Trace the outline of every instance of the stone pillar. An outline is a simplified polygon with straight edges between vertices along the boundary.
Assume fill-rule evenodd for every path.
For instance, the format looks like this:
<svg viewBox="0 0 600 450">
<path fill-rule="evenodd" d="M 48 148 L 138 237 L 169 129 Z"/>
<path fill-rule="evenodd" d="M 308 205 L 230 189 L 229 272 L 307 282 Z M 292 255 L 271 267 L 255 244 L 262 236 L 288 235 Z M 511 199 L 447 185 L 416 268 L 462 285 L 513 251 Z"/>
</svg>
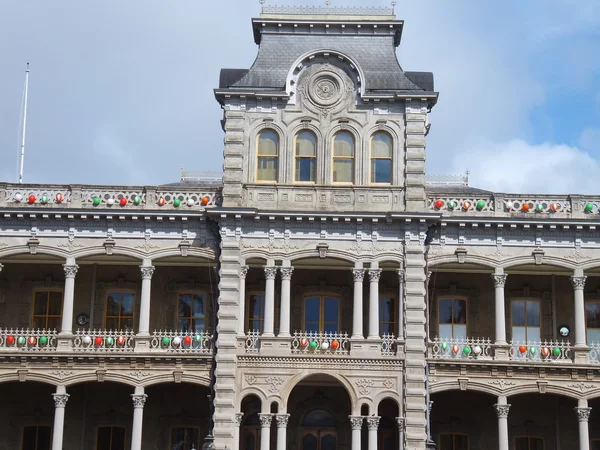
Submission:
<svg viewBox="0 0 600 450">
<path fill-rule="evenodd" d="M 589 419 L 592 408 L 588 407 L 588 403 L 587 399 L 580 399 L 578 402 L 578 407 L 574 408 L 577 415 L 579 426 L 579 450 L 590 450 L 589 423 Z"/>
<path fill-rule="evenodd" d="M 239 278 L 239 299 L 238 303 L 239 307 L 238 320 L 238 336 L 245 337 L 245 311 L 246 289 L 246 278 L 249 267 L 244 265 L 240 267 Z"/>
<path fill-rule="evenodd" d="M 398 326 L 398 334 L 397 338 L 400 340 L 404 340 L 404 279 L 405 273 L 403 269 L 398 269 L 397 271 L 399 287 L 398 298 L 398 310 L 397 314 Z"/>
<path fill-rule="evenodd" d="M 498 396 L 498 403 L 494 405 L 497 413 L 498 421 L 498 450 L 509 450 L 509 440 L 507 419 L 508 417 L 510 406 L 507 402 L 507 398 L 504 396 Z"/>
<path fill-rule="evenodd" d="M 78 266 L 73 258 L 67 258 L 66 264 L 63 265 L 65 276 L 63 304 L 62 319 L 61 330 L 58 336 L 65 337 L 70 337 L 73 335 L 72 328 L 73 321 L 74 299 L 75 278 L 78 270 Z"/>
<path fill-rule="evenodd" d="M 372 263 L 368 272 L 369 274 L 370 285 L 369 300 L 369 324 L 368 339 L 380 339 L 379 326 L 379 281 L 381 274 L 381 269 L 379 269 L 377 263 Z"/>
<path fill-rule="evenodd" d="M 367 425 L 368 429 L 368 450 L 378 450 L 378 428 L 381 417 L 377 416 L 371 416 L 366 418 Z"/>
<path fill-rule="evenodd" d="M 267 413 L 261 413 L 259 415 L 261 426 L 260 450 L 270 450 L 270 441 L 272 417 L 274 415 Z"/>
<path fill-rule="evenodd" d="M 290 414 L 276 414 L 275 417 L 277 425 L 277 447 L 276 445 L 277 450 L 287 450 L 287 427 Z"/>
<path fill-rule="evenodd" d="M 351 427 L 351 450 L 361 450 L 361 433 L 363 424 L 363 420 L 364 420 L 362 416 L 349 416 Z"/>
<path fill-rule="evenodd" d="M 274 337 L 274 324 L 275 302 L 275 280 L 277 271 L 277 267 L 273 265 L 266 265 L 264 269 L 266 281 L 265 292 L 265 305 L 264 316 L 263 331 L 262 335 L 265 337 Z"/>
<path fill-rule="evenodd" d="M 583 269 L 575 269 L 574 273 L 571 279 L 573 285 L 574 293 L 575 342 L 574 349 L 574 363 L 584 364 L 589 362 L 589 358 L 586 335 L 585 309 L 584 296 L 584 289 L 586 278 L 583 273 Z"/>
<path fill-rule="evenodd" d="M 54 422 L 52 438 L 52 450 L 63 450 L 63 438 L 65 414 L 65 409 L 69 396 L 66 392 L 66 388 L 63 386 L 57 386 L 56 393 L 52 394 L 53 398 L 54 398 L 55 408 Z"/>
<path fill-rule="evenodd" d="M 240 429 L 242 422 L 244 414 L 245 413 L 236 413 L 234 417 L 234 448 L 238 448 L 240 440 Z"/>
<path fill-rule="evenodd" d="M 151 296 L 151 280 L 155 270 L 155 268 L 152 264 L 151 260 L 145 259 L 140 267 L 142 278 L 140 306 L 140 315 L 137 337 L 144 337 L 146 338 L 150 336 L 150 318 Z"/>
<path fill-rule="evenodd" d="M 491 275 L 494 283 L 495 291 L 495 355 L 495 359 L 502 360 L 509 360 L 509 347 L 506 338 L 505 301 L 505 285 L 507 276 L 504 272 L 503 268 L 496 268 L 495 273 Z"/>
<path fill-rule="evenodd" d="M 144 392 L 144 387 L 137 386 L 139 387 L 135 387 L 134 394 L 131 394 L 134 409 L 133 414 L 132 434 L 131 441 L 131 450 L 141 450 L 142 448 L 143 415 L 143 410 L 147 397 L 147 396 Z"/>
<path fill-rule="evenodd" d="M 357 262 L 352 272 L 354 281 L 353 306 L 353 326 L 352 339 L 364 339 L 363 328 L 363 280 L 365 271 L 361 262 Z"/>
<path fill-rule="evenodd" d="M 396 420 L 398 428 L 398 434 L 399 432 L 398 438 L 399 446 L 399 450 L 403 450 L 404 448 L 404 418 L 400 417 L 397 417 Z"/>
<path fill-rule="evenodd" d="M 290 302 L 291 292 L 291 279 L 294 268 L 289 266 L 290 262 L 284 260 L 283 265 L 280 269 L 281 275 L 281 297 L 280 318 L 279 337 L 291 337 L 290 330 L 291 308 Z"/>
</svg>

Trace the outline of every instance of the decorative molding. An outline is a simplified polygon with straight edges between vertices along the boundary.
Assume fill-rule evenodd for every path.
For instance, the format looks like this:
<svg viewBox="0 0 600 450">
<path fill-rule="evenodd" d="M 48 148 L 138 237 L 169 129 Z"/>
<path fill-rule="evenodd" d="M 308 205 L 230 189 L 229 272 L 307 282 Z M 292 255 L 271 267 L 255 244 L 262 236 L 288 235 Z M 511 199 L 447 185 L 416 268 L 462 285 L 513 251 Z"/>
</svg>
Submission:
<svg viewBox="0 0 600 450">
<path fill-rule="evenodd" d="M 577 262 L 586 261 L 593 259 L 591 256 L 581 254 L 579 251 L 576 251 L 571 254 L 563 256 L 561 256 L 565 259 L 570 260 Z"/>
<path fill-rule="evenodd" d="M 137 245 L 132 248 L 144 250 L 145 253 L 149 253 L 153 250 L 160 249 L 160 246 L 154 245 L 151 244 L 149 240 L 145 240 L 144 244 Z"/>
<path fill-rule="evenodd" d="M 142 279 L 150 280 L 152 277 L 155 271 L 155 267 L 153 266 L 140 266 L 141 276 L 142 274 Z"/>
<path fill-rule="evenodd" d="M 241 279 L 245 279 L 249 270 L 249 266 L 245 265 L 240 267 L 240 271 L 239 276 Z"/>
<path fill-rule="evenodd" d="M 236 427 L 240 427 L 243 420 L 244 413 L 240 412 L 242 413 L 236 413 L 234 416 L 233 422 Z"/>
<path fill-rule="evenodd" d="M 291 280 L 294 269 L 293 267 L 280 267 L 281 276 L 282 280 Z"/>
<path fill-rule="evenodd" d="M 50 375 L 53 375 L 57 377 L 62 380 L 63 379 L 75 374 L 76 373 L 72 371 L 56 370 L 58 371 L 54 371 L 50 372 Z"/>
<path fill-rule="evenodd" d="M 75 278 L 79 267 L 78 265 L 68 265 L 64 264 L 63 267 L 65 275 L 65 278 Z"/>
<path fill-rule="evenodd" d="M 382 270 L 382 269 L 368 269 L 369 277 L 370 282 L 379 282 L 381 276 Z"/>
<path fill-rule="evenodd" d="M 497 379 L 493 380 L 489 380 L 488 383 L 489 385 L 496 386 L 497 386 L 504 391 L 505 387 L 511 386 L 515 386 L 517 384 L 513 381 L 510 381 L 502 379 Z"/>
<path fill-rule="evenodd" d="M 277 425 L 277 428 L 286 428 L 289 420 L 290 414 L 276 414 L 275 417 Z"/>
<path fill-rule="evenodd" d="M 387 379 L 383 381 L 383 386 L 387 389 L 391 390 L 395 385 L 395 384 L 394 380 L 390 379 Z"/>
<path fill-rule="evenodd" d="M 586 278 L 588 277 L 584 276 L 571 276 L 570 279 L 572 283 L 574 290 L 583 290 L 585 286 Z"/>
<path fill-rule="evenodd" d="M 248 385 L 253 385 L 255 384 L 257 380 L 256 376 L 249 374 L 247 375 L 245 375 L 245 380 Z"/>
<path fill-rule="evenodd" d="M 264 266 L 265 278 L 268 280 L 274 280 L 276 277 L 277 271 L 277 267 L 275 266 Z"/>
<path fill-rule="evenodd" d="M 362 282 L 364 279 L 365 269 L 352 269 L 352 271 L 354 282 Z"/>
<path fill-rule="evenodd" d="M 496 250 L 496 251 L 488 253 L 482 254 L 482 256 L 492 258 L 498 261 L 499 261 L 503 259 L 509 258 L 513 256 L 512 254 L 503 252 L 499 249 Z"/>
<path fill-rule="evenodd" d="M 404 431 L 405 421 L 406 420 L 402 417 L 396 417 L 396 421 L 399 431 Z"/>
<path fill-rule="evenodd" d="M 596 388 L 597 386 L 593 384 L 586 384 L 582 382 L 578 382 L 580 383 L 576 383 L 567 385 L 567 387 L 569 387 L 577 390 L 583 393 L 585 391 L 591 390 Z"/>
<path fill-rule="evenodd" d="M 374 385 L 374 383 L 372 379 L 368 378 L 362 378 L 358 380 L 355 383 L 358 388 L 359 393 L 362 395 L 369 395 Z"/>
<path fill-rule="evenodd" d="M 137 371 L 133 372 L 129 372 L 129 375 L 136 378 L 136 379 L 140 380 L 144 378 L 146 378 L 152 375 L 152 373 L 150 372 L 140 371 Z"/>
<path fill-rule="evenodd" d="M 284 379 L 280 377 L 274 376 L 269 376 L 271 377 L 266 378 L 265 382 L 269 386 L 268 390 L 272 393 L 276 393 L 280 391 L 280 389 L 284 382 Z"/>
</svg>

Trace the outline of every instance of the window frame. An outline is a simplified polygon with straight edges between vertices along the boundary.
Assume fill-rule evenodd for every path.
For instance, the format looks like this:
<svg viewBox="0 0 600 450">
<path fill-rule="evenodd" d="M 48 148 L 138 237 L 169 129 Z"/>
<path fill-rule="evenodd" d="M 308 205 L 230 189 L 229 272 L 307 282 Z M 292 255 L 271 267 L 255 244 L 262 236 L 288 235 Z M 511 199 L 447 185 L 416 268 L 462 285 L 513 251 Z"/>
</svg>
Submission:
<svg viewBox="0 0 600 450">
<path fill-rule="evenodd" d="M 388 186 L 393 184 L 393 153 L 394 141 L 390 133 L 386 131 L 379 130 L 373 133 L 372 133 L 369 139 L 369 184 L 381 186 Z M 373 156 L 373 140 L 377 134 L 385 135 L 390 139 L 389 151 L 390 157 L 377 157 Z M 373 169 L 373 162 L 377 160 L 389 160 L 390 162 L 389 182 L 378 182 L 373 180 L 375 173 Z"/>
<path fill-rule="evenodd" d="M 454 324 L 454 302 L 452 308 L 452 323 L 450 324 L 446 323 L 442 324 L 440 320 L 441 310 L 440 305 L 442 300 L 455 300 L 464 301 L 466 306 L 465 309 L 465 333 L 467 340 L 469 335 L 469 297 L 462 295 L 455 295 L 450 294 L 446 295 L 441 295 L 437 297 L 437 331 L 439 339 L 443 339 L 442 336 L 440 325 L 452 325 L 452 339 L 460 339 L 455 337 L 455 331 L 454 329 L 455 325 L 464 325 L 462 324 Z"/>
<path fill-rule="evenodd" d="M 515 326 L 513 323 L 513 310 L 514 302 L 525 302 L 525 310 L 524 314 L 525 320 L 525 325 L 518 328 L 525 328 L 526 338 L 523 342 L 526 344 L 530 343 L 539 342 L 543 341 L 542 332 L 543 328 L 543 324 L 542 320 L 543 316 L 542 305 L 542 299 L 533 297 L 515 297 L 510 299 L 510 322 L 511 340 L 515 342 L 514 334 L 514 330 Z M 527 302 L 535 302 L 538 304 L 539 316 L 539 326 L 527 326 Z M 528 339 L 528 328 L 539 328 L 539 339 L 533 340 Z"/>
<path fill-rule="evenodd" d="M 127 450 L 128 446 L 127 435 L 127 427 L 124 425 L 110 424 L 107 424 L 103 425 L 97 425 L 96 428 L 96 436 L 94 450 L 98 450 L 99 429 L 103 428 L 122 428 L 124 431 L 124 450 Z M 112 430 L 111 433 L 111 450 L 113 450 L 112 447 Z"/>
<path fill-rule="evenodd" d="M 379 310 L 379 327 L 380 335 L 382 336 L 384 335 L 383 330 L 383 324 L 392 324 L 392 332 L 396 337 L 398 334 L 398 304 L 397 297 L 393 295 L 388 295 L 380 293 L 379 298 L 379 302 L 378 306 Z M 390 322 L 384 322 L 382 318 L 382 299 L 391 299 L 393 306 L 393 312 L 392 316 L 393 320 Z"/>
<path fill-rule="evenodd" d="M 212 311 L 210 299 L 208 293 L 202 290 L 197 290 L 184 289 L 180 290 L 177 290 L 176 295 L 175 322 L 177 331 L 182 332 L 179 326 L 179 320 L 188 320 L 189 324 L 188 332 L 196 333 L 196 331 L 192 329 L 192 322 L 195 318 L 193 315 L 193 308 L 192 308 L 190 317 L 179 316 L 179 304 L 181 295 L 189 294 L 190 295 L 204 295 L 204 332 L 211 331 L 212 324 L 209 319 L 212 317 Z"/>
<path fill-rule="evenodd" d="M 52 448 L 53 428 L 51 425 L 35 424 L 24 424 L 21 428 L 21 440 L 19 450 L 23 450 L 24 445 L 25 431 L 26 428 L 31 428 L 36 427 L 36 450 L 37 450 L 38 446 L 38 440 L 39 428 L 47 428 L 49 431 L 49 449 Z"/>
<path fill-rule="evenodd" d="M 256 138 L 256 164 L 255 179 L 257 183 L 266 184 L 275 184 L 279 182 L 280 167 L 281 145 L 281 138 L 279 134 L 275 129 L 271 128 L 263 128 L 257 133 Z M 260 149 L 261 135 L 267 132 L 271 132 L 277 137 L 276 146 L 276 155 L 262 155 L 259 153 Z M 259 178 L 260 162 L 261 158 L 267 158 L 276 160 L 275 167 L 275 180 L 264 180 Z"/>
<path fill-rule="evenodd" d="M 585 311 L 586 315 L 585 319 L 586 337 L 586 341 L 589 346 L 592 343 L 600 343 L 600 339 L 597 341 L 591 340 L 589 337 L 588 331 L 591 330 L 598 331 L 596 332 L 600 333 L 600 328 L 591 328 L 588 326 L 587 309 L 587 305 L 590 304 L 595 304 L 600 306 L 600 299 L 593 299 L 591 300 L 586 300 L 585 303 Z M 597 440 L 600 442 L 600 439 Z"/>
<path fill-rule="evenodd" d="M 528 450 L 530 450 L 530 440 L 533 439 L 538 439 L 542 441 L 542 450 L 545 450 L 546 446 L 546 445 L 544 437 L 540 436 L 532 435 L 523 435 L 519 436 L 515 436 L 513 440 L 514 448 L 516 449 L 518 439 L 528 439 Z"/>
<path fill-rule="evenodd" d="M 295 134 L 293 143 L 294 147 L 294 154 L 293 175 L 294 183 L 303 184 L 316 184 L 317 180 L 317 175 L 318 159 L 317 155 L 318 151 L 318 140 L 316 134 L 311 130 L 306 129 L 302 129 Z M 298 151 L 297 144 L 299 136 L 304 133 L 312 135 L 314 142 L 314 156 L 299 156 Z M 311 159 L 314 165 L 314 180 L 305 181 L 296 179 L 298 178 L 297 162 L 302 159 Z"/>
<path fill-rule="evenodd" d="M 332 184 L 337 185 L 354 185 L 356 181 L 356 154 L 357 140 L 353 133 L 345 129 L 338 131 L 333 135 L 331 153 L 332 160 L 331 173 L 331 180 Z M 342 156 L 335 156 L 335 144 L 337 136 L 341 134 L 348 134 L 352 139 L 352 157 Z M 352 160 L 351 177 L 351 181 L 335 181 L 335 164 L 336 160 Z"/>
<path fill-rule="evenodd" d="M 307 294 L 302 297 L 302 329 L 307 332 L 306 321 L 306 300 L 312 298 L 319 298 L 319 327 L 318 333 L 325 333 L 324 328 L 325 323 L 324 318 L 325 299 L 328 298 L 337 300 L 337 329 L 334 333 L 340 333 L 341 327 L 341 318 L 342 300 L 341 296 L 334 295 L 328 294 L 317 293 L 315 294 Z"/>
<path fill-rule="evenodd" d="M 136 304 L 137 300 L 136 295 L 136 291 L 132 289 L 120 288 L 115 289 L 107 289 L 105 297 L 104 320 L 103 321 L 104 329 L 108 331 L 107 321 L 110 319 L 118 319 L 118 327 L 113 331 L 125 331 L 125 329 L 121 328 L 121 321 L 125 319 L 131 319 L 132 323 L 132 327 L 131 331 L 135 331 L 136 309 Z M 132 316 L 123 316 L 120 314 L 122 310 L 122 293 L 133 294 L 133 307 Z M 108 316 L 108 299 L 111 294 L 119 294 L 120 296 L 119 316 Z"/>
<path fill-rule="evenodd" d="M 200 449 L 202 444 L 201 443 L 202 440 L 200 435 L 201 431 L 200 427 L 194 426 L 171 426 L 169 429 L 169 445 L 167 449 L 167 450 L 171 450 L 173 446 L 172 437 L 173 430 L 182 429 L 192 429 L 197 430 L 198 436 L 198 442 L 192 442 L 193 447 L 197 449 Z M 198 445 L 196 448 L 196 444 Z"/>
<path fill-rule="evenodd" d="M 438 442 L 440 442 L 441 444 L 442 436 L 452 436 L 452 449 L 449 450 L 455 450 L 456 445 L 455 438 L 457 436 L 465 437 L 467 442 L 467 450 L 471 449 L 470 448 L 470 438 L 468 434 L 467 433 L 455 432 L 440 432 L 438 436 Z"/>
<path fill-rule="evenodd" d="M 58 319 L 59 323 L 59 330 L 62 322 L 62 317 L 64 302 L 64 290 L 57 288 L 38 288 L 33 290 L 33 299 L 31 307 L 31 323 L 32 329 L 36 329 L 35 324 L 36 318 L 45 318 L 45 326 L 41 329 L 48 330 L 48 319 Z M 46 311 L 48 311 L 49 301 L 51 292 L 58 292 L 62 294 L 61 303 L 61 311 L 59 316 L 46 314 L 40 315 L 35 314 L 35 307 L 36 295 L 40 292 L 46 292 Z"/>
<path fill-rule="evenodd" d="M 248 292 L 246 297 L 245 312 L 245 330 L 249 331 L 255 331 L 250 329 L 250 320 L 259 321 L 261 325 L 259 332 L 262 333 L 264 328 L 265 308 L 266 297 L 264 290 L 257 290 Z M 250 307 L 250 298 L 253 296 L 262 296 L 261 314 L 261 318 L 251 318 L 250 315 L 251 312 Z"/>
</svg>

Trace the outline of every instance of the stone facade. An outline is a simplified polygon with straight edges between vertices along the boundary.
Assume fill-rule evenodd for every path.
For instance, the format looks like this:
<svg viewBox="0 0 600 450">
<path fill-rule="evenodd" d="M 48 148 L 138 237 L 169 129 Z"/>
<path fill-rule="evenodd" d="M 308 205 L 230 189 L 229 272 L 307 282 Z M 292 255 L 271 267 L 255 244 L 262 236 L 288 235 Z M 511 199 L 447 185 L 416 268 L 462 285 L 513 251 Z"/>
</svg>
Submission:
<svg viewBox="0 0 600 450">
<path fill-rule="evenodd" d="M 221 183 L 184 180 L 167 186 L 48 186 L 0 184 L 0 409 L 8 419 L 0 425 L 0 449 L 198 449 L 211 429 L 216 449 L 425 450 L 435 441 L 441 450 L 599 449 L 600 345 L 600 263 L 597 233 L 600 197 L 525 195 L 486 192 L 456 180 L 426 180 L 425 172 L 426 137 L 430 128 L 428 113 L 437 101 L 432 74 L 402 71 L 395 54 L 404 27 L 387 8 L 359 9 L 266 7 L 252 24 L 259 51 L 252 69 L 224 69 L 215 96 L 223 108 L 224 166 Z"/>
</svg>

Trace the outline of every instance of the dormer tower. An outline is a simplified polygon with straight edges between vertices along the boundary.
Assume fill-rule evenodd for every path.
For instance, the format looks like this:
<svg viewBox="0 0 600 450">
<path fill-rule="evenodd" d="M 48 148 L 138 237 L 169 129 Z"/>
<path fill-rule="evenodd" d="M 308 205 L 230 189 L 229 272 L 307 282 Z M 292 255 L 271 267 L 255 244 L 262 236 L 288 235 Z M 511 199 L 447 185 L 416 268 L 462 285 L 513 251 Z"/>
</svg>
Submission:
<svg viewBox="0 0 600 450">
<path fill-rule="evenodd" d="M 431 73 L 403 72 L 396 55 L 403 29 L 403 21 L 396 20 L 392 8 L 353 8 L 264 6 L 259 17 L 252 20 L 255 41 L 259 46 L 257 58 L 249 70 L 223 69 L 215 96 L 224 109 L 223 126 L 225 133 L 223 207 L 253 207 L 263 210 L 298 210 L 396 212 L 425 210 L 425 139 L 428 123 L 427 114 L 438 99 Z"/>
</svg>

